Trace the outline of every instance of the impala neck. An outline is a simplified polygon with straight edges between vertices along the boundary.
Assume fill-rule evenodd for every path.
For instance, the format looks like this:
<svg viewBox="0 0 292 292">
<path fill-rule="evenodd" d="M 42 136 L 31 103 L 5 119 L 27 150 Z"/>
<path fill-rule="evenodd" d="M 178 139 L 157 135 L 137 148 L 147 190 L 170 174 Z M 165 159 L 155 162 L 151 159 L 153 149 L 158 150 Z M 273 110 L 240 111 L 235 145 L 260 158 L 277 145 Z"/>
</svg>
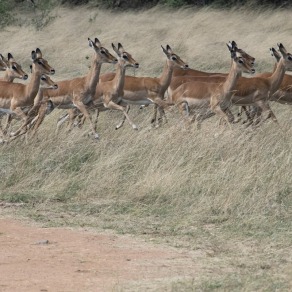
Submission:
<svg viewBox="0 0 292 292">
<path fill-rule="evenodd" d="M 96 86 L 99 81 L 99 79 L 101 68 L 102 63 L 101 60 L 96 57 L 93 61 L 90 69 L 86 77 L 86 85 L 85 83 L 86 88 L 90 90 L 91 92 L 95 92 Z"/>
<path fill-rule="evenodd" d="M 38 92 L 40 87 L 40 83 L 41 75 L 43 73 L 33 70 L 33 73 L 32 73 L 30 82 L 27 85 L 27 94 L 30 98 L 34 99 L 36 96 Z"/>
<path fill-rule="evenodd" d="M 117 66 L 117 69 L 116 74 L 113 80 L 114 86 L 114 87 L 116 91 L 117 92 L 123 89 L 124 88 L 125 78 L 125 74 L 126 68 L 123 64 L 119 62 Z"/>
<path fill-rule="evenodd" d="M 225 97 L 230 97 L 233 93 L 233 91 L 239 78 L 240 76 L 241 78 L 242 72 L 239 70 L 238 70 L 236 62 L 232 61 L 231 68 L 227 77 L 226 78 L 225 82 L 223 84 L 223 92 Z"/>
<path fill-rule="evenodd" d="M 159 78 L 159 82 L 162 90 L 164 93 L 166 89 L 167 89 L 171 82 L 172 76 L 174 69 L 174 63 L 169 60 L 167 60 L 164 66 L 163 71 L 160 77 Z"/>
<path fill-rule="evenodd" d="M 276 91 L 277 91 L 280 86 L 285 74 L 286 68 L 284 64 L 284 60 L 282 57 L 277 64 L 276 68 L 273 73 L 268 79 L 270 83 L 270 91 L 272 94 Z"/>
</svg>

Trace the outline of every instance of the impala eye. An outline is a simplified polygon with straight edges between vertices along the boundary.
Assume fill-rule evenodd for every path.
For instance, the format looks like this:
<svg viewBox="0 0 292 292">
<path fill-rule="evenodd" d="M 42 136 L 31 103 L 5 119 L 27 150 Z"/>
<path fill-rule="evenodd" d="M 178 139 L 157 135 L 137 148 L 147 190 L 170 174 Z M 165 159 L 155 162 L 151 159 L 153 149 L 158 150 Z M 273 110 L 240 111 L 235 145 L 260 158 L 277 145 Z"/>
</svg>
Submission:
<svg viewBox="0 0 292 292">
<path fill-rule="evenodd" d="M 103 50 L 101 50 L 102 55 L 103 54 L 105 54 L 107 53 Z"/>
<path fill-rule="evenodd" d="M 238 62 L 238 63 L 243 64 L 244 63 L 243 60 L 239 59 Z"/>
<path fill-rule="evenodd" d="M 288 60 L 292 61 L 292 56 L 289 55 L 288 58 Z"/>
<path fill-rule="evenodd" d="M 178 59 L 174 56 L 173 56 L 170 58 L 174 61 L 176 61 Z"/>
<path fill-rule="evenodd" d="M 14 64 L 12 67 L 13 70 L 17 70 L 17 68 Z"/>
<path fill-rule="evenodd" d="M 45 76 L 41 76 L 41 80 L 45 81 L 46 79 L 46 77 Z"/>
<path fill-rule="evenodd" d="M 38 61 L 39 66 L 40 65 L 42 65 L 44 64 L 40 61 Z"/>
<path fill-rule="evenodd" d="M 123 55 L 123 58 L 127 60 L 128 58 L 128 56 L 127 55 Z"/>
</svg>

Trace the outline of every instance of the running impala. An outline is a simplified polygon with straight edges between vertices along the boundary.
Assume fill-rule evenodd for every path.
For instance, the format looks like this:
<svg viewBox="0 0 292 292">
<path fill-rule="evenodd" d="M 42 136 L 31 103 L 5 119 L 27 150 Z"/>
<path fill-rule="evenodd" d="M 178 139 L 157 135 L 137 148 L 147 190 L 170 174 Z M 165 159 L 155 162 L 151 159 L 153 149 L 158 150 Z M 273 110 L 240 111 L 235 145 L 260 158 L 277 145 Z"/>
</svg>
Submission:
<svg viewBox="0 0 292 292">
<path fill-rule="evenodd" d="M 54 74 L 55 71 L 42 56 L 41 50 L 37 47 L 36 51 L 32 51 L 31 56 L 33 61 L 32 66 L 32 73 L 30 82 L 27 84 L 13 83 L 1 81 L 0 84 L 0 108 L 8 109 L 12 111 L 24 121 L 26 121 L 26 115 L 20 108 L 33 105 L 34 99 L 36 96 L 39 89 L 42 74 Z M 18 131 L 16 131 L 17 136 Z"/>
<path fill-rule="evenodd" d="M 98 84 L 101 67 L 103 63 L 110 63 L 114 64 L 117 63 L 117 59 L 111 54 L 109 52 L 106 48 L 102 46 L 100 42 L 97 38 L 93 41 L 88 37 L 89 46 L 93 49 L 94 53 L 94 57 L 89 71 L 86 76 L 78 77 L 71 79 L 57 82 L 58 89 L 53 91 L 49 90 L 44 90 L 44 100 L 48 101 L 49 100 L 52 102 L 55 108 L 66 109 L 75 108 L 77 107 L 84 115 L 88 120 L 90 124 L 91 129 L 95 138 L 98 138 L 98 134 L 96 133 L 96 129 L 90 117 L 87 109 L 85 105 L 91 101 L 95 95 L 96 89 L 96 85 Z M 45 110 L 42 108 L 38 118 L 37 127 L 41 124 L 45 116 Z M 46 105 L 42 106 L 46 108 Z"/>
<path fill-rule="evenodd" d="M 155 123 L 156 121 L 157 109 L 156 111 L 157 106 L 158 106 L 160 113 L 160 117 L 158 120 L 160 123 L 165 115 L 163 108 L 156 103 L 163 104 L 164 95 L 167 89 L 170 83 L 171 83 L 173 70 L 177 67 L 184 69 L 188 69 L 188 65 L 176 54 L 172 50 L 168 44 L 165 48 L 161 46 L 162 50 L 165 55 L 167 59 L 160 77 L 141 77 L 125 76 L 124 93 L 121 103 L 127 107 L 126 112 L 130 111 L 129 110 L 129 105 L 145 105 L 154 104 L 154 114 L 151 123 Z M 107 73 L 100 76 L 101 82 L 111 81 L 115 77 L 115 73 Z M 125 115 L 123 119 L 116 127 L 118 130 L 123 124 L 126 118 Z M 73 120 L 78 114 L 78 112 L 75 112 L 75 116 L 72 112 L 73 118 L 70 118 L 72 125 Z M 101 84 L 98 84 L 96 90 L 99 91 L 102 86 Z M 66 119 L 66 115 L 63 118 L 58 125 Z M 105 110 L 100 105 L 98 110 Z M 77 123 L 82 125 L 82 122 Z M 77 117 L 80 118 L 80 115 Z"/>
</svg>

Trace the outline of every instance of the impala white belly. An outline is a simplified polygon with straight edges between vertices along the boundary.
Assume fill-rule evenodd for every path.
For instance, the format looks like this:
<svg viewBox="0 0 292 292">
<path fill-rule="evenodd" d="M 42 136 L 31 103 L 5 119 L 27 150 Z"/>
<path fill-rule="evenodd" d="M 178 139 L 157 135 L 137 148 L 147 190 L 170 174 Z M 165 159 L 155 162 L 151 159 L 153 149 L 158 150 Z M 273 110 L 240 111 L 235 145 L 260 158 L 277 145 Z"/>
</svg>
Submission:
<svg viewBox="0 0 292 292">
<path fill-rule="evenodd" d="M 64 109 L 68 109 L 73 108 L 75 107 L 70 96 L 59 96 L 57 97 L 53 97 L 49 99 L 54 103 L 54 107 L 56 107 Z"/>
<path fill-rule="evenodd" d="M 135 104 L 146 104 L 142 102 L 148 102 L 147 99 L 147 92 L 144 90 L 138 91 L 134 91 L 136 92 L 124 90 L 124 93 L 123 100 L 128 103 Z"/>
<path fill-rule="evenodd" d="M 205 108 L 210 107 L 210 99 L 203 99 L 187 98 L 182 99 L 184 100 L 189 104 L 187 105 L 191 108 Z"/>
<path fill-rule="evenodd" d="M 128 104 L 135 105 L 146 105 L 153 104 L 153 103 L 150 99 L 136 100 L 131 100 L 123 98 L 122 101 Z"/>
<path fill-rule="evenodd" d="M 8 109 L 2 108 L 0 108 L 0 116 L 7 114 L 13 114 L 14 112 Z"/>
<path fill-rule="evenodd" d="M 240 96 L 235 96 L 237 95 L 232 96 L 231 100 L 232 104 L 241 105 L 249 105 L 254 103 L 256 99 L 257 94 L 250 94 L 250 95 L 242 97 Z"/>
<path fill-rule="evenodd" d="M 0 107 L 2 108 L 9 109 L 11 105 L 11 99 L 6 99 L 0 98 Z"/>
</svg>

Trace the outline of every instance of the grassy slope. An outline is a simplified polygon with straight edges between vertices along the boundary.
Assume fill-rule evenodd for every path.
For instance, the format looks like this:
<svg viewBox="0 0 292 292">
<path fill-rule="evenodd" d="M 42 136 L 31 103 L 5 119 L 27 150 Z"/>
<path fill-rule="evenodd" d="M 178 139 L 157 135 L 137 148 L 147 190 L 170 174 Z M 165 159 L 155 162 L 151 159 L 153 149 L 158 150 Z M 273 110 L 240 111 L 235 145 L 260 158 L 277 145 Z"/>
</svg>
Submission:
<svg viewBox="0 0 292 292">
<path fill-rule="evenodd" d="M 214 117 L 205 123 L 200 131 L 184 129 L 176 112 L 168 113 L 169 123 L 158 129 L 151 129 L 149 125 L 151 109 L 134 110 L 129 114 L 140 127 L 140 132 L 134 132 L 127 123 L 119 132 L 114 129 L 122 114 L 114 112 L 101 113 L 98 129 L 102 140 L 97 143 L 86 137 L 83 130 L 75 130 L 69 134 L 62 132 L 57 138 L 54 134 L 55 122 L 61 112 L 55 112 L 48 117 L 40 130 L 38 138 L 26 145 L 20 140 L 1 147 L 0 166 L 0 201 L 25 202 L 24 207 L 4 211 L 15 216 L 26 216 L 50 225 L 90 226 L 95 228 L 112 229 L 122 233 L 131 233 L 193 250 L 202 249 L 208 256 L 201 262 L 211 268 L 211 274 L 203 273 L 193 280 L 171 283 L 165 286 L 175 291 L 200 289 L 205 290 L 285 291 L 292 287 L 291 230 L 292 185 L 291 172 L 292 153 L 291 107 L 272 105 L 283 129 L 269 122 L 253 133 L 236 125 L 231 129 L 218 127 L 218 119 Z M 171 12 L 155 10 L 141 12 L 113 13 L 91 9 L 81 8 L 77 10 L 60 9 L 54 12 L 57 18 L 43 30 L 37 31 L 31 26 L 9 27 L 1 32 L 1 53 L 10 52 L 28 69 L 30 51 L 39 46 L 46 57 L 55 68 L 57 73 L 54 79 L 58 80 L 86 74 L 89 63 L 84 57 L 92 55 L 87 43 L 87 37 L 98 37 L 109 49 L 111 42 L 121 42 L 142 67 L 134 73 L 141 76 L 157 76 L 161 72 L 164 61 L 160 46 L 168 44 L 192 67 L 204 70 L 226 72 L 230 62 L 225 42 L 235 39 L 240 46 L 257 59 L 258 72 L 271 69 L 273 65 L 268 49 L 282 41 L 288 50 L 292 51 L 291 26 L 291 11 L 267 11 L 261 12 L 200 10 Z M 105 65 L 103 71 L 112 71 L 113 67 Z"/>
</svg>

